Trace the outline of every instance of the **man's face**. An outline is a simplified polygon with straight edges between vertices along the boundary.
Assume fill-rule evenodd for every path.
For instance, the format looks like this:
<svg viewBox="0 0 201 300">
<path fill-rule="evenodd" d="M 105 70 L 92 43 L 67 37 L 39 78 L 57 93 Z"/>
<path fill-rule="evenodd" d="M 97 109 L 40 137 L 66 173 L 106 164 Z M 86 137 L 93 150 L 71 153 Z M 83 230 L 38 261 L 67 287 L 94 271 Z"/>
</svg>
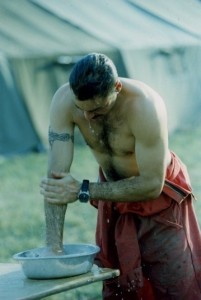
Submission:
<svg viewBox="0 0 201 300">
<path fill-rule="evenodd" d="M 116 91 L 112 91 L 107 97 L 101 98 L 99 97 L 92 99 L 81 101 L 77 99 L 75 99 L 75 103 L 76 107 L 82 111 L 83 111 L 84 116 L 87 120 L 92 121 L 99 120 L 107 114 L 112 108 L 115 103 L 117 97 L 117 93 Z"/>
</svg>

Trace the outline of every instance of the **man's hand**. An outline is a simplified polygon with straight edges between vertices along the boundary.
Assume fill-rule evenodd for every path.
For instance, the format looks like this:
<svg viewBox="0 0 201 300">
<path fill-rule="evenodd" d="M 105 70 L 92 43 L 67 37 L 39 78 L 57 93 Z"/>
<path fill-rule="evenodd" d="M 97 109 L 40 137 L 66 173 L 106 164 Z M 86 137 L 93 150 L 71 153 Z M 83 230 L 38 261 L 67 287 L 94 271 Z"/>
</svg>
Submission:
<svg viewBox="0 0 201 300">
<path fill-rule="evenodd" d="M 75 179 L 69 174 L 71 173 L 62 173 L 52 171 L 51 174 L 52 178 L 43 178 L 41 181 L 40 187 L 41 187 L 40 193 L 43 195 L 45 200 L 52 204 L 66 204 L 74 202 L 77 200 L 79 191 L 81 186 L 81 183 Z"/>
</svg>

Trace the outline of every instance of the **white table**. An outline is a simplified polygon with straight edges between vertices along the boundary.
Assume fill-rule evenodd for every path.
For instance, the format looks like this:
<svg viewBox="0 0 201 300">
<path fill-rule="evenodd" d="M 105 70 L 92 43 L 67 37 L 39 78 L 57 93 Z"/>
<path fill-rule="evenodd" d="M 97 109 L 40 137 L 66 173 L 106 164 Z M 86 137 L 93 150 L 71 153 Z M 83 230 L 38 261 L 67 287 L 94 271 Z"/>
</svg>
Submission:
<svg viewBox="0 0 201 300">
<path fill-rule="evenodd" d="M 55 294 L 70 290 L 71 289 L 90 284 L 107 279 L 112 278 L 119 276 L 119 270 L 116 270 L 104 268 L 99 268 L 95 265 L 93 265 L 92 270 L 88 273 L 72 277 L 65 278 L 59 279 L 37 280 L 30 279 L 26 278 L 21 268 L 21 265 L 17 263 L 0 263 L 0 299 L 5 300 L 22 300 L 39 299 Z"/>
</svg>

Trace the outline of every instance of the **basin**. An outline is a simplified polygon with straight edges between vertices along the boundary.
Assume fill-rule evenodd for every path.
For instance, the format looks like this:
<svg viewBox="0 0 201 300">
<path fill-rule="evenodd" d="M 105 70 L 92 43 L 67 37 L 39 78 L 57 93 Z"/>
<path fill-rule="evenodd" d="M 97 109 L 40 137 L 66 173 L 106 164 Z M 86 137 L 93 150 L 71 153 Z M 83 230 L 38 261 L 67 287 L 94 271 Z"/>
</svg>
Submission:
<svg viewBox="0 0 201 300">
<path fill-rule="evenodd" d="M 18 253 L 13 256 L 14 259 L 21 263 L 23 272 L 27 278 L 34 279 L 47 279 L 56 278 L 69 277 L 86 273 L 91 270 L 96 254 L 101 250 L 98 246 L 90 244 L 84 244 L 67 244 L 63 245 L 63 255 L 44 255 L 47 248 L 46 247 L 36 248 L 28 250 Z"/>
</svg>

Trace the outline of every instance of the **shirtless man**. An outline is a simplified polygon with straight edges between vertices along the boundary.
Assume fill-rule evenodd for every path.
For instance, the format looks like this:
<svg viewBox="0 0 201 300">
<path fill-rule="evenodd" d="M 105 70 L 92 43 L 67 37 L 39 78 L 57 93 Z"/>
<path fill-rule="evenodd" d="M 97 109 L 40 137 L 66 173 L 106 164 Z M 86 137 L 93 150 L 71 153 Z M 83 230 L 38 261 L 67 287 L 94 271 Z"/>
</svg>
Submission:
<svg viewBox="0 0 201 300">
<path fill-rule="evenodd" d="M 195 261 L 201 265 L 201 258 L 193 248 L 201 249 L 201 242 L 200 233 L 192 206 L 192 196 L 190 184 L 185 168 L 176 156 L 168 149 L 168 136 L 166 110 L 162 99 L 156 92 L 144 83 L 134 80 L 123 78 L 119 78 L 113 62 L 103 54 L 92 53 L 86 56 L 75 65 L 70 75 L 69 82 L 61 87 L 55 94 L 51 106 L 49 136 L 50 147 L 48 169 L 48 177 L 43 179 L 41 183 L 41 192 L 44 196 L 47 230 L 47 244 L 55 252 L 62 252 L 62 239 L 63 225 L 67 204 L 80 200 L 81 202 L 90 199 L 92 204 L 98 208 L 98 215 L 96 239 L 101 249 L 98 259 L 100 264 L 106 267 L 118 267 L 121 271 L 120 281 L 122 285 L 119 291 L 116 282 L 106 282 L 104 286 L 103 299 L 153 299 L 201 299 L 201 267 L 194 268 Z M 73 158 L 73 138 L 75 125 L 79 129 L 100 167 L 100 182 L 84 182 L 86 193 L 82 193 L 83 184 L 71 176 L 70 169 Z M 192 226 L 187 223 L 187 216 L 192 220 L 195 235 L 196 247 L 187 247 L 190 237 L 186 232 L 186 228 Z M 180 210 L 184 202 L 189 211 L 172 221 L 172 216 L 178 216 L 176 210 Z M 179 170 L 176 175 L 172 178 L 176 165 Z M 149 282 L 142 283 L 143 278 L 149 278 Z M 159 220 L 165 211 L 164 221 Z M 175 224 L 170 226 L 169 219 Z M 106 224 L 109 215 L 110 224 Z M 127 235 L 129 242 L 124 239 Z M 186 263 L 181 265 L 185 258 Z M 122 244 L 127 249 L 122 249 Z"/>
</svg>

